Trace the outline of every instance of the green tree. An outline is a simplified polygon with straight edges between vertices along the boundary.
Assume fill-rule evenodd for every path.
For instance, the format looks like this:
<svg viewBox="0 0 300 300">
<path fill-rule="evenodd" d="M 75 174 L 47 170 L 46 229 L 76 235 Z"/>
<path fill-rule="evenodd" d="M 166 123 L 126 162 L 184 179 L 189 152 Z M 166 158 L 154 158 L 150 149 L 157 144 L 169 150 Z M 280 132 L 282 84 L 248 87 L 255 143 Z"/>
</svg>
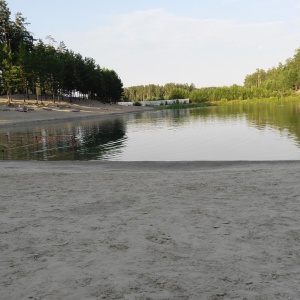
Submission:
<svg viewBox="0 0 300 300">
<path fill-rule="evenodd" d="M 184 99 L 189 98 L 189 93 L 186 89 L 180 88 L 173 88 L 170 93 L 169 95 L 169 99 Z"/>
</svg>

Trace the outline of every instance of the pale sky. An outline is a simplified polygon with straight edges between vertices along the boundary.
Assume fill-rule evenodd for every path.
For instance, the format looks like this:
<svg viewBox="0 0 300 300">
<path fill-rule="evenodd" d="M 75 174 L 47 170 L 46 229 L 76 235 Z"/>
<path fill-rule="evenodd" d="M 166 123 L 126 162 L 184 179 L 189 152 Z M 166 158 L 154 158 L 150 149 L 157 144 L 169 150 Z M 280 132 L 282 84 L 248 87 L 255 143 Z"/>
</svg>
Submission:
<svg viewBox="0 0 300 300">
<path fill-rule="evenodd" d="M 266 69 L 278 66 L 279 62 L 285 63 L 286 59 L 291 58 L 300 46 L 300 0 L 80 0 L 6 0 L 13 19 L 16 12 L 21 12 L 30 24 L 26 27 L 35 37 L 46 42 L 46 36 L 50 35 L 58 42 L 63 41 L 69 49 L 86 57 L 92 57 L 102 67 L 115 70 L 120 77 L 125 87 L 136 85 L 158 84 L 163 85 L 170 82 L 194 84 L 198 87 L 242 85 L 246 75 L 255 72 L 256 68 Z"/>
</svg>

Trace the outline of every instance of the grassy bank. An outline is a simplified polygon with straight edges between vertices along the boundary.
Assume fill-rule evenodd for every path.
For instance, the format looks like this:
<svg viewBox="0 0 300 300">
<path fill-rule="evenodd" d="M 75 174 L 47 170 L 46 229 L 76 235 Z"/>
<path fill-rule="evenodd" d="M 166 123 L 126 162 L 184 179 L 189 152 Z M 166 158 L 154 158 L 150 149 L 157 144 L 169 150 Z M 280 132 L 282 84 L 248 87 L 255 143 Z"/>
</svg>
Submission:
<svg viewBox="0 0 300 300">
<path fill-rule="evenodd" d="M 194 108 L 203 107 L 216 106 L 233 105 L 250 104 L 271 103 L 281 103 L 293 101 L 300 101 L 300 96 L 298 93 L 290 96 L 285 97 L 281 98 L 274 98 L 276 97 L 270 98 L 253 99 L 239 100 L 224 100 L 216 101 L 204 102 L 196 103 L 182 104 L 178 104 L 164 105 L 157 108 L 159 109 L 177 109 Z"/>
</svg>

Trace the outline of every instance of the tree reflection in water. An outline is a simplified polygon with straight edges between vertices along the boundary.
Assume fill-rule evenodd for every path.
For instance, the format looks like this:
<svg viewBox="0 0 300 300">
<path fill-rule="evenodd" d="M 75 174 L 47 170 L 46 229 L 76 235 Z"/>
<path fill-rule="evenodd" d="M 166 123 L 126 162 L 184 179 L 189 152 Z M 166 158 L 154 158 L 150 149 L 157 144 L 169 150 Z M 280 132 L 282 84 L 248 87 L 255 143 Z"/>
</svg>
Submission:
<svg viewBox="0 0 300 300">
<path fill-rule="evenodd" d="M 33 127 L 14 128 L 10 130 L 0 133 L 0 146 L 4 151 L 2 158 L 6 159 L 39 160 L 93 160 L 106 159 L 106 157 L 115 157 L 120 153 L 126 139 L 125 121 L 121 118 L 114 118 L 94 121 L 75 123 L 65 123 Z"/>
</svg>

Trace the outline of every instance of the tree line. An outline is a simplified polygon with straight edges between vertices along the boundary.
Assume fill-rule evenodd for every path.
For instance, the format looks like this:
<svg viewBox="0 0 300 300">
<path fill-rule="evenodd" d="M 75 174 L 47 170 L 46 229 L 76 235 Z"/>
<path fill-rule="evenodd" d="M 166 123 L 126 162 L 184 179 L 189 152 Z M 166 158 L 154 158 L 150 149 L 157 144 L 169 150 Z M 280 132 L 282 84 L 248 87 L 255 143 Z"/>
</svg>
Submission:
<svg viewBox="0 0 300 300">
<path fill-rule="evenodd" d="M 237 85 L 218 87 L 195 88 L 194 84 L 185 84 L 169 83 L 163 86 L 153 84 L 144 86 L 143 85 L 130 87 L 124 89 L 124 101 L 131 101 L 135 102 L 142 101 L 158 100 L 179 99 L 184 99 L 188 98 L 195 103 L 219 101 L 242 100 L 260 98 L 279 97 L 281 92 L 266 89 L 260 86 L 243 86 Z M 284 93 L 287 94 L 288 90 Z"/>
<path fill-rule="evenodd" d="M 139 101 L 162 100 L 172 99 L 177 98 L 181 98 L 181 99 L 189 97 L 189 93 L 195 89 L 195 84 L 188 85 L 190 84 L 182 84 L 168 83 L 163 86 L 151 84 L 147 85 L 142 85 L 129 87 L 124 89 L 124 101 L 132 101 L 136 102 Z"/>
<path fill-rule="evenodd" d="M 242 100 L 265 98 L 280 98 L 287 96 L 300 89 L 300 49 L 297 49 L 294 56 L 286 60 L 285 64 L 279 63 L 277 67 L 273 67 L 267 70 L 258 69 L 252 74 L 246 75 L 244 81 L 244 85 L 237 85 L 218 87 L 213 87 L 195 88 L 195 84 L 183 84 L 169 83 L 163 86 L 157 85 L 135 86 L 124 89 L 125 101 L 138 101 L 157 100 L 178 99 L 189 98 L 193 103 L 219 101 Z"/>
<path fill-rule="evenodd" d="M 255 87 L 264 90 L 269 91 L 278 92 L 281 96 L 294 91 L 298 91 L 300 87 L 300 49 L 296 49 L 293 58 L 288 58 L 284 64 L 279 63 L 277 67 L 274 67 L 267 70 L 258 69 L 252 74 L 247 75 L 244 82 L 245 87 Z"/>
<path fill-rule="evenodd" d="M 24 95 L 24 100 L 29 98 L 29 94 L 34 94 L 36 99 L 45 99 L 50 98 L 54 100 L 67 97 L 71 100 L 73 96 L 108 102 L 114 102 L 121 100 L 123 93 L 123 83 L 115 71 L 100 67 L 93 58 L 84 57 L 80 54 L 68 49 L 63 42 L 58 43 L 50 36 L 47 37 L 47 42 L 40 40 L 36 40 L 26 27 L 29 24 L 21 13 L 17 13 L 14 20 L 11 20 L 11 13 L 5 0 L 0 0 L 0 91 L 2 95 L 6 94 L 10 103 L 12 94 L 19 93 Z"/>
</svg>

